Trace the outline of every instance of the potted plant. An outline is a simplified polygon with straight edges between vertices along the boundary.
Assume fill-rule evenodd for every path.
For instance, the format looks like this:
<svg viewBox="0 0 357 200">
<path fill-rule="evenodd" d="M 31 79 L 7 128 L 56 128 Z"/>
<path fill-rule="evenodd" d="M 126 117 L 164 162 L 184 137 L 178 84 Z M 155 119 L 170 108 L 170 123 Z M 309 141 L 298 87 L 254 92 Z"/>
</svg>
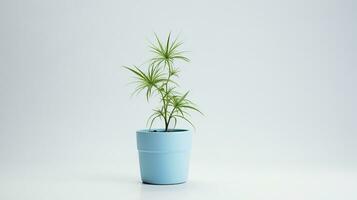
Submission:
<svg viewBox="0 0 357 200">
<path fill-rule="evenodd" d="M 176 61 L 180 61 L 189 62 L 189 59 L 183 55 L 184 51 L 179 50 L 182 44 L 177 39 L 172 39 L 170 33 L 165 41 L 161 41 L 155 33 L 155 42 L 150 45 L 150 49 L 154 56 L 147 62 L 147 69 L 143 70 L 135 66 L 130 67 L 124 66 L 136 77 L 134 82 L 137 86 L 133 94 L 144 92 L 148 102 L 151 97 L 159 97 L 159 107 L 153 110 L 152 114 L 148 119 L 147 123 L 148 129 L 140 130 L 136 132 L 137 146 L 139 153 L 140 170 L 143 183 L 156 184 L 173 184 L 184 183 L 187 179 L 192 137 L 191 131 L 186 129 L 176 129 L 177 121 L 182 120 L 194 126 L 188 118 L 190 111 L 196 111 L 201 113 L 196 107 L 194 103 L 188 99 L 188 92 L 182 94 L 177 91 L 178 85 L 175 80 L 180 72 L 176 66 Z M 153 129 L 152 127 L 156 119 L 161 119 L 163 122 L 163 127 L 158 129 Z"/>
</svg>

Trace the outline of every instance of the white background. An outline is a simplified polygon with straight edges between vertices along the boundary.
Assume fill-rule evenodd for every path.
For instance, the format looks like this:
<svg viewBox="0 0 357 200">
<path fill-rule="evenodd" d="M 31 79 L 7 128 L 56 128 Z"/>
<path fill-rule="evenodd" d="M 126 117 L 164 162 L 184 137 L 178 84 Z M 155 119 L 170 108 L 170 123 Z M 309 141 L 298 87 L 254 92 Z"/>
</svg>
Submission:
<svg viewBox="0 0 357 200">
<path fill-rule="evenodd" d="M 64 0 L 60 1 L 22 0 L 0 0 L 0 199 L 205 199 L 232 198 L 251 199 L 356 199 L 357 170 L 357 127 L 356 123 L 357 45 L 356 1 L 317 1 L 227 1 L 98 1 Z M 205 116 L 192 115 L 196 126 L 191 163 L 190 179 L 187 184 L 172 186 L 141 185 L 136 151 L 135 130 L 145 128 L 146 119 L 155 103 L 147 104 L 143 96 L 129 98 L 134 86 L 127 84 L 132 76 L 120 66 L 134 64 L 139 65 L 149 58 L 148 41 L 154 40 L 154 32 L 164 39 L 170 30 L 185 42 L 183 46 L 192 62 L 180 64 L 182 89 L 191 91 L 191 99 L 199 105 Z M 181 122 L 178 127 L 187 128 L 187 124 Z"/>
</svg>

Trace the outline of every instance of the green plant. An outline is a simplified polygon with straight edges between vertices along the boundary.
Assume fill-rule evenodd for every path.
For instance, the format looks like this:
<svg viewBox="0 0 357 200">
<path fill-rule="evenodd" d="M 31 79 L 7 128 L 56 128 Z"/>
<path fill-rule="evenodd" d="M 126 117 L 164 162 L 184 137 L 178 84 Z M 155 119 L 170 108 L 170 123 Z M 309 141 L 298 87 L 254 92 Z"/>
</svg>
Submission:
<svg viewBox="0 0 357 200">
<path fill-rule="evenodd" d="M 188 118 L 189 114 L 189 110 L 196 111 L 202 114 L 200 110 L 196 108 L 195 104 L 187 98 L 189 91 L 183 94 L 179 93 L 177 90 L 179 85 L 173 80 L 179 76 L 179 71 L 175 64 L 178 60 L 189 62 L 190 60 L 182 54 L 186 53 L 178 49 L 183 43 L 178 41 L 178 39 L 171 39 L 171 32 L 167 37 L 166 41 L 161 41 L 155 33 L 155 43 L 151 43 L 150 49 L 154 56 L 147 62 L 148 66 L 146 72 L 135 66 L 131 67 L 123 66 L 135 75 L 135 80 L 134 82 L 137 86 L 133 94 L 137 94 L 143 91 L 145 92 L 147 101 L 156 93 L 160 96 L 160 107 L 156 109 L 153 109 L 153 113 L 149 118 L 147 122 L 147 127 L 150 123 L 150 129 L 156 119 L 162 119 L 164 122 L 165 132 L 170 131 L 169 128 L 172 122 L 175 129 L 178 119 L 185 120 L 194 127 L 192 123 Z"/>
</svg>

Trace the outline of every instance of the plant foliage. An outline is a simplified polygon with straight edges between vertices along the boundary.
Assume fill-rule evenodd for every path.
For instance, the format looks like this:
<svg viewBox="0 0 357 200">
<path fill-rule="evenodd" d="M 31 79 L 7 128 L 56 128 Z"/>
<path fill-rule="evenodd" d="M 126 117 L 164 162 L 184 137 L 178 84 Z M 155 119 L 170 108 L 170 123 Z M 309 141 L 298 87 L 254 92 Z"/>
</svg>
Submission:
<svg viewBox="0 0 357 200">
<path fill-rule="evenodd" d="M 162 119 L 164 123 L 165 132 L 170 131 L 169 126 L 175 128 L 178 120 L 180 119 L 186 121 L 194 127 L 188 117 L 190 111 L 196 111 L 202 114 L 200 110 L 196 108 L 195 104 L 187 98 L 189 93 L 188 91 L 182 94 L 177 91 L 179 85 L 173 80 L 179 76 L 179 70 L 175 65 L 176 61 L 180 61 L 189 62 L 190 60 L 184 56 L 185 51 L 180 51 L 179 49 L 183 43 L 178 41 L 178 39 L 172 39 L 170 33 L 165 41 L 161 41 L 155 33 L 155 42 L 150 44 L 150 49 L 154 56 L 148 62 L 147 70 L 145 72 L 136 66 L 129 67 L 125 66 L 124 67 L 134 74 L 136 87 L 133 94 L 137 94 L 141 92 L 145 93 L 147 101 L 155 94 L 160 95 L 160 105 L 157 109 L 153 109 L 153 112 L 148 119 L 147 125 L 151 129 L 155 120 Z"/>
</svg>

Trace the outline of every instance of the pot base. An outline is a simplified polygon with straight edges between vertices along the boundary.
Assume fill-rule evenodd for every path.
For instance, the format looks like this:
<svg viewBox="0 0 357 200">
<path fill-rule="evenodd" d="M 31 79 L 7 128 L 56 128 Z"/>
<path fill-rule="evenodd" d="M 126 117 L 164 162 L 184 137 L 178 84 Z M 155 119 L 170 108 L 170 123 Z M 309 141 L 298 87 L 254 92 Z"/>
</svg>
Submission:
<svg viewBox="0 0 357 200">
<path fill-rule="evenodd" d="M 177 185 L 186 183 L 186 181 L 182 182 L 172 183 L 152 183 L 144 181 L 141 183 L 149 185 Z"/>
</svg>

